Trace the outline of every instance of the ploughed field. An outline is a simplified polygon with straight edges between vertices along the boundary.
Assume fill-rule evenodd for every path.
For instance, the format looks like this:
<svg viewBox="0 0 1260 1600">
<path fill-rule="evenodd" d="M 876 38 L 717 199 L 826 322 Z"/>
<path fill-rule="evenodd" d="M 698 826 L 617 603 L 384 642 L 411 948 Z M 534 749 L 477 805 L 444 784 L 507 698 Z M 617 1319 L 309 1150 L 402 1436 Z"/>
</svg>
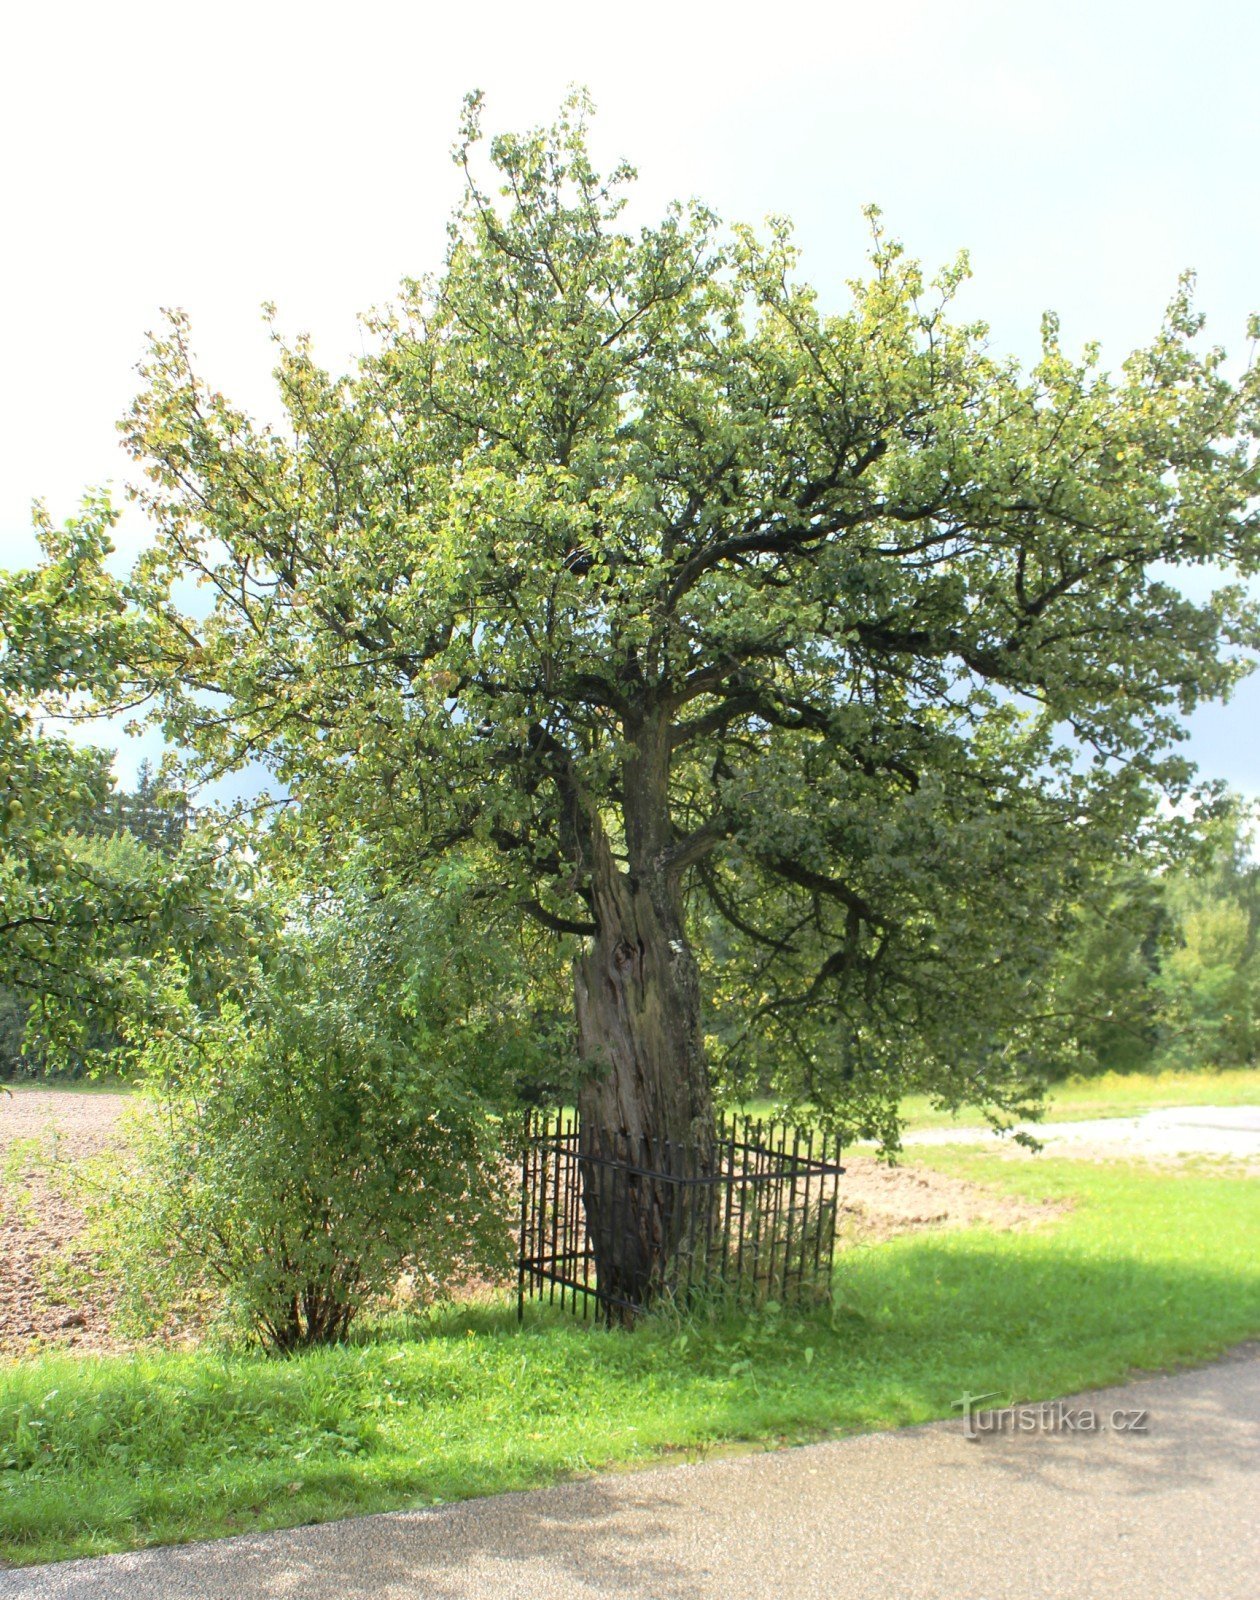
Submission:
<svg viewBox="0 0 1260 1600">
<path fill-rule="evenodd" d="M 121 1112 L 133 1100 L 128 1094 L 94 1090 L 43 1090 L 20 1087 L 0 1090 L 0 1351 L 10 1355 L 50 1346 L 103 1350 L 118 1345 L 111 1331 L 113 1307 L 109 1284 L 96 1270 L 84 1233 L 82 1185 L 92 1160 L 119 1145 Z"/>
</svg>

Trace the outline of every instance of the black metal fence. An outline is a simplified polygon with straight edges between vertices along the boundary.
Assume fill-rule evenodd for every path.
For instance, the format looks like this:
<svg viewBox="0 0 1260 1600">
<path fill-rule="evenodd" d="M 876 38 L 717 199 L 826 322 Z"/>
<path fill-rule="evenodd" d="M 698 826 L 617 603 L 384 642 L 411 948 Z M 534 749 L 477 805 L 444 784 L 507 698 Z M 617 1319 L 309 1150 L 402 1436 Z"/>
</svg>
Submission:
<svg viewBox="0 0 1260 1600">
<path fill-rule="evenodd" d="M 826 1297 L 833 1269 L 841 1153 L 839 1139 L 779 1124 L 732 1117 L 719 1119 L 714 1145 L 706 1150 L 582 1125 L 574 1112 L 531 1113 L 523 1143 L 519 1224 L 518 1313 L 523 1316 L 526 1299 L 558 1300 L 586 1318 L 594 1307 L 609 1320 L 628 1320 L 661 1299 L 689 1305 L 700 1293 L 717 1293 L 741 1303 L 801 1303 Z"/>
</svg>

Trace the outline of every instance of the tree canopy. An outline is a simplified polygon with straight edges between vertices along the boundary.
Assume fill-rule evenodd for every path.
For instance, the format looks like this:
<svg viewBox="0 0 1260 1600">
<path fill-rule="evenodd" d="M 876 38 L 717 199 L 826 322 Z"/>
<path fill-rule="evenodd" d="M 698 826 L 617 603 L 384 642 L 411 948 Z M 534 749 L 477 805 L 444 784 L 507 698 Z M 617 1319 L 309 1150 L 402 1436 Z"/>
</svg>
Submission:
<svg viewBox="0 0 1260 1600">
<path fill-rule="evenodd" d="M 1182 792 L 1192 773 L 1176 750 L 1186 712 L 1234 684 L 1260 634 L 1242 589 L 1223 582 L 1202 602 L 1177 586 L 1178 568 L 1258 570 L 1257 373 L 1231 381 L 1223 351 L 1204 347 L 1186 280 L 1152 341 L 1109 376 L 1094 349 L 1071 356 L 1051 315 L 1030 370 L 993 353 L 985 326 L 957 315 L 965 258 L 930 279 L 873 216 L 869 271 L 832 307 L 803 279 L 788 226 L 726 230 L 698 203 L 633 230 L 624 217 L 632 170 L 595 171 L 581 96 L 551 129 L 490 140 L 490 178 L 481 174 L 476 100 L 456 153 L 467 179 L 440 274 L 404 282 L 395 304 L 367 319 L 368 353 L 343 377 L 323 370 L 306 340 L 276 340 L 282 423 L 253 421 L 197 375 L 187 317 L 175 313 L 153 342 L 127 431 L 156 535 L 142 573 L 151 623 L 143 678 L 160 692 L 169 729 L 220 771 L 261 756 L 292 791 L 296 824 L 325 848 L 366 840 L 386 881 L 408 883 L 452 850 L 478 861 L 486 888 L 554 931 L 576 955 L 578 1035 L 600 1110 L 630 1127 L 694 1127 L 706 1118 L 708 1074 L 772 1063 L 785 1087 L 892 1133 L 887 1111 L 909 1075 L 943 1096 L 1010 1106 L 1062 897 L 1148 818 L 1155 791 Z M 207 608 L 176 605 L 189 576 L 205 584 Z"/>
</svg>

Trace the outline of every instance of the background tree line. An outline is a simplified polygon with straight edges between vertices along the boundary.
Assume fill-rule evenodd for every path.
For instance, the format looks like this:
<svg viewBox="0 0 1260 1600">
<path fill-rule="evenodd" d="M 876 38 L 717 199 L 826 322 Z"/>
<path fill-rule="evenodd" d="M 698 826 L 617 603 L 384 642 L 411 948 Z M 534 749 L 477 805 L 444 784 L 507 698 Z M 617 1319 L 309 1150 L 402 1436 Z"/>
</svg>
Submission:
<svg viewBox="0 0 1260 1600">
<path fill-rule="evenodd" d="M 134 790 L 109 786 L 85 796 L 82 811 L 68 837 L 86 851 L 96 851 L 105 866 L 142 863 L 160 876 L 171 875 L 189 824 L 190 809 L 184 794 L 165 785 L 151 762 L 146 759 L 140 763 Z M 86 1017 L 81 1041 L 52 1054 L 32 1023 L 37 1000 L 27 990 L 0 980 L 0 1081 L 80 1079 L 93 1071 L 126 1071 L 126 1053 L 116 1027 L 109 1018 L 93 1014 Z"/>
<path fill-rule="evenodd" d="M 1117 867 L 1091 905 L 1074 907 L 1056 962 L 1051 1004 L 1060 1012 L 1066 1044 L 1060 1058 L 1043 1063 L 1048 1076 L 1121 1071 L 1222 1069 L 1254 1065 L 1260 1055 L 1260 866 L 1254 858 L 1256 811 L 1238 801 L 1200 827 L 1197 845 L 1187 859 L 1159 868 L 1131 861 Z"/>
</svg>

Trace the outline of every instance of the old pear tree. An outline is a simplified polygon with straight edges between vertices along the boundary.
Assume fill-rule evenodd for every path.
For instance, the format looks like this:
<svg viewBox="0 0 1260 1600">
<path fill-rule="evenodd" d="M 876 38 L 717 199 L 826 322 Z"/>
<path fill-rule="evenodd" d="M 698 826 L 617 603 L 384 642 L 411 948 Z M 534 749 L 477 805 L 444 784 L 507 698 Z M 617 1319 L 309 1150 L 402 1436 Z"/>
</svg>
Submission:
<svg viewBox="0 0 1260 1600">
<path fill-rule="evenodd" d="M 442 270 L 366 321 L 367 352 L 348 376 L 323 371 L 306 342 L 277 340 L 281 421 L 253 421 L 199 378 L 182 314 L 154 339 L 127 431 L 156 533 L 144 574 L 157 631 L 150 665 L 171 731 L 220 768 L 260 757 L 273 765 L 312 839 L 370 841 L 383 874 L 414 879 L 452 850 L 481 862 L 487 888 L 555 932 L 571 959 L 584 1114 L 651 1140 L 711 1138 L 711 1071 L 771 1062 L 789 1089 L 892 1136 L 897 1094 L 908 1085 L 1009 1109 L 1035 1029 L 1037 980 L 1053 945 L 1055 908 L 1190 775 L 1175 746 L 1184 712 L 1231 687 L 1257 623 L 1240 589 L 1188 600 L 1177 568 L 1257 569 L 1257 375 L 1231 382 L 1182 285 L 1155 337 L 1113 376 L 1065 352 L 1051 317 L 1030 371 L 992 354 L 985 327 L 956 316 L 963 261 L 930 281 L 874 221 L 870 269 L 836 310 L 801 279 L 787 228 L 725 231 L 703 205 L 674 206 L 653 226 L 627 226 L 628 169 L 596 174 L 579 97 L 550 130 L 493 139 L 481 178 L 475 100 L 457 154 L 467 178 Z M 188 577 L 205 584 L 206 606 L 175 605 Z"/>
</svg>

